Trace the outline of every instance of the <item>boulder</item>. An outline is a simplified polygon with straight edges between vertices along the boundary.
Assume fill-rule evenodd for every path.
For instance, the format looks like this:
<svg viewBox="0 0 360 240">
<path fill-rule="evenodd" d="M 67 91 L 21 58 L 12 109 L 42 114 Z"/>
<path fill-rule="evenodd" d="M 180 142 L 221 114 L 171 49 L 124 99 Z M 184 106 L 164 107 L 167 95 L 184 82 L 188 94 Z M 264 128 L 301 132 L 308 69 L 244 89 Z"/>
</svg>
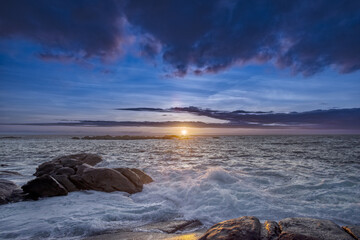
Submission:
<svg viewBox="0 0 360 240">
<path fill-rule="evenodd" d="M 99 155 L 95 154 L 81 153 L 82 154 L 77 154 L 62 156 L 54 159 L 54 161 L 59 162 L 63 165 L 65 166 L 69 164 L 68 159 L 72 159 L 77 161 L 81 163 L 81 164 L 84 163 L 94 166 L 98 163 L 102 161 L 102 159 Z"/>
<path fill-rule="evenodd" d="M 296 239 L 304 239 L 306 237 L 313 237 L 311 238 L 306 238 L 307 239 L 332 240 L 352 240 L 354 239 L 341 228 L 330 220 L 326 220 L 307 218 L 287 218 L 280 221 L 279 224 L 282 234 L 282 239 L 295 239 L 288 236 L 297 235 L 301 236 L 304 238 L 297 237 Z M 285 238 L 284 236 L 285 234 L 288 238 Z"/>
<path fill-rule="evenodd" d="M 118 171 L 119 172 L 127 178 L 134 184 L 138 191 L 142 191 L 143 187 L 143 183 L 138 175 L 133 171 L 128 168 L 115 168 L 114 170 Z"/>
<path fill-rule="evenodd" d="M 30 198 L 35 199 L 42 197 L 46 197 L 66 195 L 69 192 L 84 190 L 92 190 L 108 192 L 119 191 L 123 191 L 131 194 L 142 191 L 144 183 L 148 183 L 153 181 L 152 178 L 139 169 L 119 168 L 114 169 L 106 168 L 98 168 L 92 167 L 101 161 L 101 157 L 97 155 L 83 153 L 81 154 L 77 154 L 58 157 L 48 162 L 41 164 L 36 170 L 35 174 L 36 178 L 30 181 L 22 187 L 25 193 L 29 194 Z"/>
<path fill-rule="evenodd" d="M 39 177 L 43 175 L 52 175 L 57 172 L 58 169 L 65 168 L 76 168 L 76 167 L 85 163 L 91 166 L 93 166 L 102 161 L 101 157 L 95 154 L 92 154 L 83 153 L 79 154 L 69 155 L 58 157 L 48 162 L 46 162 L 38 166 L 34 175 L 35 176 Z"/>
<path fill-rule="evenodd" d="M 79 175 L 78 173 L 73 177 L 69 178 L 76 184 L 74 185 L 82 186 L 83 189 L 91 190 L 104 191 L 104 192 L 123 191 L 129 193 L 134 193 L 139 192 L 138 188 L 127 178 L 119 172 L 115 170 L 107 168 L 85 168 Z"/>
<path fill-rule="evenodd" d="M 148 175 L 141 170 L 140 169 L 132 168 L 131 167 L 131 171 L 135 172 L 139 177 L 141 181 L 143 184 L 147 184 L 153 182 L 154 180 Z"/>
<path fill-rule="evenodd" d="M 81 190 L 77 187 L 75 185 L 69 178 L 68 176 L 64 175 L 54 175 L 53 178 L 57 180 L 63 187 L 65 187 L 68 192 L 78 191 Z"/>
<path fill-rule="evenodd" d="M 360 226 L 343 226 L 342 228 L 349 234 L 354 238 L 358 240 L 360 240 Z"/>
<path fill-rule="evenodd" d="M 30 198 L 36 199 L 40 197 L 47 197 L 58 196 L 67 195 L 68 191 L 64 188 L 64 186 L 59 183 L 56 179 L 49 175 L 45 175 L 36 178 L 23 185 L 22 188 L 25 193 L 28 193 Z"/>
<path fill-rule="evenodd" d="M 18 186 L 14 183 L 10 181 L 4 179 L 0 179 L 0 204 L 4 204 L 10 202 L 11 202 L 12 196 L 14 191 L 18 189 Z"/>
<path fill-rule="evenodd" d="M 261 234 L 261 226 L 260 222 L 256 217 L 250 216 L 246 216 L 238 218 L 229 220 L 218 223 L 213 226 L 209 229 L 207 231 L 199 240 L 233 240 L 237 239 L 248 240 L 260 240 Z"/>
</svg>

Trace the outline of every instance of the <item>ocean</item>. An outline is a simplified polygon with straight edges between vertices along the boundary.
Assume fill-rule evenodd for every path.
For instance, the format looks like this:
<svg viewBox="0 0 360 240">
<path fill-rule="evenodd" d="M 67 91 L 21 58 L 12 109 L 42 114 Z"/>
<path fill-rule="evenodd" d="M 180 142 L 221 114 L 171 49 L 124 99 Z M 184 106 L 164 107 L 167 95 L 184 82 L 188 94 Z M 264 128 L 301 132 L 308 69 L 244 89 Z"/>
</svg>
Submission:
<svg viewBox="0 0 360 240">
<path fill-rule="evenodd" d="M 0 178 L 7 179 L 21 185 L 32 179 L 37 166 L 58 156 L 83 152 L 100 154 L 104 160 L 96 166 L 103 167 L 133 167 L 142 169 L 153 178 L 154 182 L 144 186 L 143 192 L 130 195 L 122 192 L 107 193 L 94 191 L 73 192 L 66 196 L 47 198 L 36 201 L 29 201 L 0 205 L 0 239 L 51 239 L 56 238 L 77 239 L 107 231 L 115 231 L 123 229 L 135 229 L 145 224 L 159 221 L 199 219 L 207 228 L 220 221 L 247 215 L 255 216 L 262 220 L 278 220 L 288 217 L 308 217 L 329 219 L 341 225 L 360 224 L 360 136 L 248 136 L 194 137 L 190 139 L 175 140 L 74 140 L 67 136 L 25 136 L 20 139 L 0 139 L 0 171 L 14 171 L 22 175 L 11 175 L 0 172 Z"/>
</svg>

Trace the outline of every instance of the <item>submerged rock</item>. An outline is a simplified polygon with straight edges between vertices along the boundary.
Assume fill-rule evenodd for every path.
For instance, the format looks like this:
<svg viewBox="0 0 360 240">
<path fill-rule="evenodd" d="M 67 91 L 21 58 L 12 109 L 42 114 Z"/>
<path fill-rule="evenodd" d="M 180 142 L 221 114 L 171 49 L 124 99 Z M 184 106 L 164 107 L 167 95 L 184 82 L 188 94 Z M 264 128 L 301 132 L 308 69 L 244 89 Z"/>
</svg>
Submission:
<svg viewBox="0 0 360 240">
<path fill-rule="evenodd" d="M 285 235 L 298 234 L 303 235 L 307 237 L 313 237 L 311 238 L 305 238 L 308 239 L 331 240 L 353 240 L 353 238 L 348 234 L 339 226 L 333 222 L 329 220 L 325 220 L 308 218 L 287 218 L 280 221 L 279 223 L 281 230 L 281 235 Z M 293 239 L 291 238 L 283 238 L 281 239 Z"/>
<path fill-rule="evenodd" d="M 12 201 L 13 196 L 14 192 L 14 191 L 18 190 L 18 186 L 14 183 L 10 181 L 4 179 L 0 179 L 0 204 L 4 204 Z"/>
<path fill-rule="evenodd" d="M 0 176 L 3 176 L 1 175 L 6 176 L 8 175 L 13 176 L 21 176 L 23 175 L 15 171 L 1 170 L 0 172 Z"/>
<path fill-rule="evenodd" d="M 83 153 L 81 154 L 69 155 L 56 158 L 39 166 L 34 174 L 37 178 L 28 182 L 22 188 L 31 198 L 36 199 L 40 197 L 46 197 L 66 195 L 70 192 L 82 190 L 93 190 L 106 192 L 123 191 L 131 194 L 142 191 L 143 185 L 153 181 L 152 178 L 139 169 L 119 168 L 112 169 L 108 168 L 97 168 L 92 167 L 103 160 L 99 155 Z"/>
</svg>

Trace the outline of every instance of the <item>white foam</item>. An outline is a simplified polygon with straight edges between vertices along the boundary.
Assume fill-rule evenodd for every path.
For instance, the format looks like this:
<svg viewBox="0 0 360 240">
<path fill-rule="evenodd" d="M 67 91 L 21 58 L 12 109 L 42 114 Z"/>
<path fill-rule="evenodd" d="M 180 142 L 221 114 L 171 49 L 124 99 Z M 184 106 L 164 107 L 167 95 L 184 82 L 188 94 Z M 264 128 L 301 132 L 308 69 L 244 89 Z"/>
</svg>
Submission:
<svg viewBox="0 0 360 240">
<path fill-rule="evenodd" d="M 360 190 L 360 179 L 358 175 L 358 163 L 356 159 L 356 146 L 360 146 L 360 141 L 352 139 L 347 144 L 353 144 L 352 151 L 332 152 L 338 141 L 336 137 L 332 146 L 329 142 L 323 145 L 307 144 L 314 137 L 292 139 L 300 144 L 294 145 L 270 144 L 274 142 L 288 142 L 290 139 L 276 138 L 257 138 L 225 138 L 219 145 L 219 140 L 205 139 L 190 141 L 115 141 L 108 142 L 76 141 L 75 145 L 67 139 L 20 141 L 19 147 L 12 144 L 4 145 L 4 159 L 9 166 L 5 170 L 17 170 L 25 176 L 8 179 L 23 183 L 31 179 L 37 165 L 54 157 L 72 152 L 86 151 L 101 153 L 105 160 L 99 166 L 112 167 L 135 167 L 142 168 L 154 178 L 155 182 L 145 185 L 143 192 L 131 195 L 123 193 L 105 193 L 93 191 L 75 192 L 63 197 L 48 198 L 37 201 L 15 203 L 0 206 L 0 239 L 78 238 L 107 230 L 133 228 L 151 222 L 179 219 L 198 219 L 208 226 L 220 221 L 251 214 L 262 220 L 278 220 L 282 218 L 299 216 L 325 218 L 341 224 L 360 224 L 360 210 L 359 206 Z M 304 153 L 293 157 L 293 150 L 298 149 L 300 145 Z M 238 149 L 230 153 L 228 149 Z M 37 147 L 37 154 L 32 150 Z M 45 154 L 51 151 L 51 156 Z M 312 147 L 310 152 L 307 147 Z M 219 157 L 210 158 L 215 155 Z"/>
</svg>

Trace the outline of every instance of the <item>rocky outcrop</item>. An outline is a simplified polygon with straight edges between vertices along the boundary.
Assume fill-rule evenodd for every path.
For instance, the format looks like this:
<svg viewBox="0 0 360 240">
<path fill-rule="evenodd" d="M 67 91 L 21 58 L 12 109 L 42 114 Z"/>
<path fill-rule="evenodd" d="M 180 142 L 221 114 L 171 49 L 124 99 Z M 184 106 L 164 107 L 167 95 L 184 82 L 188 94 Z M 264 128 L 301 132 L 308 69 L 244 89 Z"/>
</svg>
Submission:
<svg viewBox="0 0 360 240">
<path fill-rule="evenodd" d="M 255 240 L 260 239 L 261 231 L 261 225 L 259 219 L 251 216 L 245 216 L 238 218 L 229 220 L 218 223 L 211 227 L 199 240 L 217 240 L 238 239 Z"/>
<path fill-rule="evenodd" d="M 37 178 L 30 181 L 22 187 L 23 191 L 29 195 L 32 199 L 36 199 L 40 197 L 47 197 L 67 195 L 70 192 L 82 190 L 93 190 L 106 192 L 123 191 L 131 194 L 142 191 L 143 185 L 153 181 L 152 178 L 139 169 L 119 168 L 114 169 L 106 168 L 97 168 L 93 166 L 102 161 L 100 156 L 93 154 L 87 154 L 83 153 L 81 154 L 69 155 L 56 158 L 39 166 L 34 174 Z"/>
<path fill-rule="evenodd" d="M 264 224 L 260 224 L 260 222 L 256 217 L 249 216 L 233 219 L 221 222 L 211 227 L 199 240 L 233 240 L 237 239 L 248 240 L 349 240 L 358 239 L 358 236 L 360 228 L 359 226 L 349 226 L 341 228 L 330 220 L 326 220 L 307 218 L 286 218 L 277 223 L 273 221 L 265 221 Z"/>
<path fill-rule="evenodd" d="M 6 204 L 4 203 L 14 202 L 22 200 L 23 196 L 23 194 L 20 188 L 14 183 L 10 181 L 4 179 L 0 179 L 0 204 Z"/>
<path fill-rule="evenodd" d="M 279 224 L 282 234 L 288 233 L 289 234 L 301 234 L 308 237 L 312 237 L 316 239 L 327 240 L 353 240 L 353 238 L 343 230 L 343 229 L 333 222 L 329 220 L 325 220 L 308 218 L 287 218 L 280 221 Z"/>
</svg>

